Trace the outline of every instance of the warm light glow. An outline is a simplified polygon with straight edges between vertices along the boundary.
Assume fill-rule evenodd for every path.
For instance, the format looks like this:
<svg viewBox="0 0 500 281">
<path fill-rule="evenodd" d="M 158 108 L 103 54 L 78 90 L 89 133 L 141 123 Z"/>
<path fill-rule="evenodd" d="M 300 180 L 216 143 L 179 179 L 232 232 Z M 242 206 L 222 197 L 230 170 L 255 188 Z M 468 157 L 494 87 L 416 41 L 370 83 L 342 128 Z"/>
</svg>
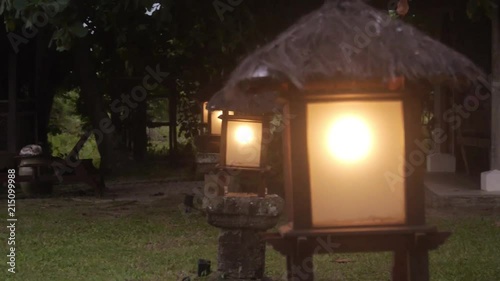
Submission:
<svg viewBox="0 0 500 281">
<path fill-rule="evenodd" d="M 208 111 L 207 106 L 208 102 L 204 102 L 202 106 L 202 123 L 208 123 Z"/>
<path fill-rule="evenodd" d="M 263 126 L 261 122 L 255 122 L 236 120 L 228 120 L 227 126 L 226 145 L 226 156 L 225 161 L 227 166 L 244 167 L 249 167 L 256 168 L 260 166 L 262 147 L 262 138 Z"/>
<path fill-rule="evenodd" d="M 236 140 L 240 143 L 243 144 L 247 144 L 251 142 L 254 138 L 254 134 L 251 128 L 247 126 L 240 126 L 237 130 L 236 128 L 235 136 Z"/>
<path fill-rule="evenodd" d="M 210 114 L 210 123 L 211 121 L 210 128 L 210 133 L 213 135 L 220 135 L 221 133 L 222 120 L 218 117 L 222 115 L 222 111 L 212 111 Z"/>
<path fill-rule="evenodd" d="M 343 101 L 339 102 L 320 102 L 307 104 L 307 143 L 309 172 L 311 195 L 312 227 L 333 227 L 387 225 L 401 224 L 405 223 L 405 177 L 399 177 L 405 150 L 405 143 L 403 106 L 401 101 Z"/>
<path fill-rule="evenodd" d="M 365 121 L 360 118 L 352 116 L 347 116 L 335 121 L 330 130 L 327 141 L 327 145 L 331 153 L 340 160 L 348 162 L 354 162 L 362 159 L 366 157 L 370 151 L 372 143 L 372 138 L 370 130 Z"/>
</svg>

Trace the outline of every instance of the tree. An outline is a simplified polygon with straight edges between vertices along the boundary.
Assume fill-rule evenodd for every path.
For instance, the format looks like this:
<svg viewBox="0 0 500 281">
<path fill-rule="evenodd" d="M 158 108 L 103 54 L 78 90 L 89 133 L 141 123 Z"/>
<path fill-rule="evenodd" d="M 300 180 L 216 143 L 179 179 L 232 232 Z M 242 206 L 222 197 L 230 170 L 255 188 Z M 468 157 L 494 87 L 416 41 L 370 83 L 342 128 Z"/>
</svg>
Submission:
<svg viewBox="0 0 500 281">
<path fill-rule="evenodd" d="M 30 0 L 0 0 L 0 12 L 10 31 L 23 29 L 43 31 L 45 41 L 39 40 L 44 53 L 54 49 L 61 51 L 51 57 L 51 62 L 57 62 L 62 76 L 54 85 L 68 89 L 79 88 L 82 102 L 82 110 L 94 129 L 100 130 L 101 123 L 110 119 L 115 130 L 110 133 L 96 134 L 102 168 L 111 168 L 118 151 L 117 146 L 120 142 L 120 130 L 134 127 L 134 155 L 140 160 L 145 152 L 146 139 L 145 135 L 146 117 L 145 102 L 140 102 L 136 108 L 118 111 L 114 105 L 122 105 L 122 94 L 129 94 L 134 87 L 141 83 L 146 66 L 157 67 L 169 74 L 157 89 L 148 91 L 148 95 L 161 93 L 169 95 L 170 132 L 175 135 L 180 110 L 182 132 L 191 135 L 196 128 L 195 116 L 197 108 L 194 98 L 206 99 L 221 87 L 227 76 L 240 59 L 273 38 L 301 16 L 321 5 L 323 0 L 306 1 L 294 0 L 260 1 L 204 1 L 188 0 L 182 1 L 160 0 L 93 0 L 85 1 L 51 0 L 38 1 Z M 45 12 L 48 17 L 44 26 L 38 28 L 36 18 Z M 226 8 L 222 12 L 214 4 L 225 2 Z M 406 12 L 405 0 L 401 0 L 400 13 Z M 48 97 L 55 91 L 47 89 L 44 96 Z M 386 10 L 388 1 L 378 1 Z M 51 72 L 40 70 L 40 75 Z M 146 10 L 152 11 L 147 15 Z"/>
<path fill-rule="evenodd" d="M 112 132 L 98 133 L 102 123 L 109 119 L 107 106 L 104 101 L 103 88 L 103 80 L 106 65 L 123 63 L 112 59 L 114 50 L 138 38 L 129 38 L 130 34 L 137 35 L 141 22 L 152 25 L 153 21 L 148 21 L 148 17 L 145 13 L 146 7 L 151 7 L 153 1 L 112 1 L 75 1 L 63 0 L 41 1 L 9 0 L 0 0 L 0 13 L 3 17 L 9 31 L 19 31 L 23 34 L 30 34 L 40 42 L 40 49 L 37 59 L 43 58 L 50 45 L 54 45 L 58 51 L 68 51 L 58 56 L 59 60 L 70 55 L 73 65 L 66 65 L 66 73 L 73 73 L 74 86 L 78 86 L 81 90 L 82 99 L 85 105 L 84 110 L 96 132 L 96 138 L 101 156 L 101 168 L 111 168 L 113 148 L 114 137 Z M 10 36 L 11 42 L 15 47 L 28 40 L 19 36 Z M 43 75 L 51 71 L 39 71 L 36 80 L 43 84 L 48 79 L 43 79 Z M 54 90 L 41 95 L 46 100 L 52 100 Z M 130 60 L 125 59 L 125 69 L 130 71 Z M 134 66 L 138 69 L 139 62 L 147 63 L 147 60 L 137 60 Z M 50 111 L 50 101 L 44 106 Z M 115 71 L 118 67 L 109 67 Z M 44 89 L 43 86 L 36 89 Z M 52 57 L 51 62 L 56 60 Z M 147 30 L 147 26 L 142 28 Z"/>
</svg>

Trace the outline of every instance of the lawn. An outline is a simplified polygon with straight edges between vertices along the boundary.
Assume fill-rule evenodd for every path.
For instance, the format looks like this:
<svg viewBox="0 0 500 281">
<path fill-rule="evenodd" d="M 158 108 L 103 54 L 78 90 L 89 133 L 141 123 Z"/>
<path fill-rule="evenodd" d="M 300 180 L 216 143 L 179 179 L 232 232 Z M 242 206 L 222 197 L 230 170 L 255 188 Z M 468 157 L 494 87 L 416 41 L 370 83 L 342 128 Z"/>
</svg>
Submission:
<svg viewBox="0 0 500 281">
<path fill-rule="evenodd" d="M 93 280 L 148 281 L 159 280 L 176 281 L 188 276 L 195 280 L 197 262 L 199 258 L 211 260 L 215 270 L 218 231 L 207 224 L 204 217 L 199 213 L 184 214 L 180 209 L 181 195 L 165 195 L 151 202 L 96 200 L 92 197 L 63 197 L 17 200 L 17 216 L 16 243 L 17 249 L 16 274 L 7 273 L 7 264 L 2 262 L 4 278 L 0 280 L 46 281 L 88 281 Z M 454 214 L 432 211 L 430 215 L 430 222 L 439 226 L 441 230 L 451 230 L 454 234 L 446 244 L 431 254 L 431 267 L 432 281 L 500 281 L 500 215 L 477 215 L 465 212 Z M 365 280 L 370 281 L 389 280 L 391 256 L 386 253 L 376 254 L 341 254 L 318 256 L 314 259 L 317 266 L 317 280 Z M 285 259 L 268 247 L 266 273 L 276 281 L 284 275 Z M 6 262 L 7 233 L 2 230 L 0 238 L 3 244 L 3 256 Z M 0 219 L 6 224 L 4 211 Z M 6 206 L 6 200 L 1 200 L 2 206 Z"/>
</svg>

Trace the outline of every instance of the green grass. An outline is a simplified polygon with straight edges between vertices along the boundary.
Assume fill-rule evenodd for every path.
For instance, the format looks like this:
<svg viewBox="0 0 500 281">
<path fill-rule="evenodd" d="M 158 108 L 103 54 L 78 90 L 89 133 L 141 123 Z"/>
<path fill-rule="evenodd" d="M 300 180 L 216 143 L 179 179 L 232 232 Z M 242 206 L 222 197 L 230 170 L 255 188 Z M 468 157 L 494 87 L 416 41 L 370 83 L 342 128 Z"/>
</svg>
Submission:
<svg viewBox="0 0 500 281">
<path fill-rule="evenodd" d="M 177 180 L 194 180 L 195 177 L 193 167 L 185 164 L 174 167 L 171 162 L 165 161 L 145 161 L 142 163 L 129 163 L 118 168 L 109 175 L 105 176 L 107 181 L 139 181 L 164 180 L 168 179 Z"/>
<path fill-rule="evenodd" d="M 182 196 L 161 199 L 150 204 L 106 202 L 93 201 L 92 197 L 78 201 L 62 198 L 26 199 L 17 201 L 17 274 L 6 274 L 7 264 L 1 262 L 5 277 L 0 276 L 0 280 L 47 281 L 134 280 L 149 281 L 158 280 L 175 281 L 184 276 L 195 277 L 198 258 L 210 259 L 216 270 L 218 230 L 208 225 L 202 215 L 196 213 L 184 215 L 179 208 Z M 499 216 L 462 215 L 458 216 L 433 215 L 430 221 L 441 229 L 453 231 L 453 235 L 445 245 L 431 254 L 431 265 L 432 281 L 491 281 L 500 280 L 500 237 Z M 317 269 L 316 280 L 364 280 L 368 281 L 389 280 L 391 257 L 388 253 L 373 254 L 342 254 L 315 256 Z M 285 259 L 268 247 L 266 273 L 276 280 L 284 275 Z M 4 254 L 7 249 L 6 241 L 7 233 L 2 231 L 0 237 Z M 340 259 L 347 259 L 346 263 L 334 262 Z M 4 211 L 0 219 L 6 224 Z M 1 200 L 2 206 L 6 206 L 6 200 Z"/>
<path fill-rule="evenodd" d="M 443 219 L 433 219 L 430 221 L 434 222 L 443 229 L 447 229 L 453 233 L 447 242 L 438 251 L 431 253 L 431 269 L 433 274 L 434 280 L 453 281 L 458 280 L 491 281 L 500 280 L 500 216 L 485 217 L 478 215 L 462 215 L 458 217 Z"/>
<path fill-rule="evenodd" d="M 18 220 L 17 239 L 17 273 L 0 280 L 41 280 L 177 280 L 178 275 L 192 275 L 198 258 L 207 258 L 214 259 L 217 230 L 207 226 L 203 218 L 199 216 L 185 217 L 177 207 L 177 202 L 162 201 L 149 206 L 132 204 L 128 205 L 96 204 L 60 199 L 44 199 L 40 200 L 22 200 L 18 202 L 17 213 Z M 6 233 L 2 232 L 1 241 L 6 241 Z"/>
</svg>

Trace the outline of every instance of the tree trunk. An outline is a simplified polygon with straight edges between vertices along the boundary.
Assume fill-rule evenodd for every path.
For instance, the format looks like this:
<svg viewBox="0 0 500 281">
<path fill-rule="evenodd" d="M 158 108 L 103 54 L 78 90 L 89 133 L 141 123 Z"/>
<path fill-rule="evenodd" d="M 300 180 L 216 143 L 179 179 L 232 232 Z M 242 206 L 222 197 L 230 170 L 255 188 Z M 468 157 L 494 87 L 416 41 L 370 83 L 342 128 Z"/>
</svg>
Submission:
<svg viewBox="0 0 500 281">
<path fill-rule="evenodd" d="M 134 130 L 133 136 L 134 140 L 133 153 L 135 161 L 143 161 L 146 155 L 147 149 L 147 136 L 146 132 L 147 118 L 147 104 L 146 100 L 145 100 L 138 103 L 138 106 L 135 111 L 133 117 L 133 132 Z"/>
<path fill-rule="evenodd" d="M 102 94 L 99 89 L 98 84 L 99 81 L 96 74 L 96 69 L 90 49 L 90 45 L 85 39 L 81 39 L 75 47 L 76 57 L 75 71 L 78 73 L 82 97 L 85 104 L 85 111 L 91 122 L 99 153 L 101 157 L 100 169 L 107 172 L 112 171 L 114 161 L 113 152 L 113 141 L 114 129 L 109 129 L 110 125 L 104 125 L 111 121 L 106 111 Z"/>
<path fill-rule="evenodd" d="M 492 136 L 491 159 L 491 170 L 500 170 L 500 25 L 500 17 L 499 12 L 500 10 L 497 5 L 492 5 L 493 12 L 492 19 L 492 82 L 492 125 L 491 132 Z"/>
<path fill-rule="evenodd" d="M 177 116 L 178 98 L 177 93 L 175 88 L 171 90 L 173 91 L 170 96 L 169 101 L 169 140 L 170 154 L 174 155 L 177 151 Z"/>
<path fill-rule="evenodd" d="M 166 83 L 169 93 L 168 103 L 169 109 L 169 150 L 170 160 L 174 163 L 177 157 L 177 121 L 178 99 L 179 99 L 177 89 L 177 85 L 176 78 L 170 77 Z"/>
</svg>

